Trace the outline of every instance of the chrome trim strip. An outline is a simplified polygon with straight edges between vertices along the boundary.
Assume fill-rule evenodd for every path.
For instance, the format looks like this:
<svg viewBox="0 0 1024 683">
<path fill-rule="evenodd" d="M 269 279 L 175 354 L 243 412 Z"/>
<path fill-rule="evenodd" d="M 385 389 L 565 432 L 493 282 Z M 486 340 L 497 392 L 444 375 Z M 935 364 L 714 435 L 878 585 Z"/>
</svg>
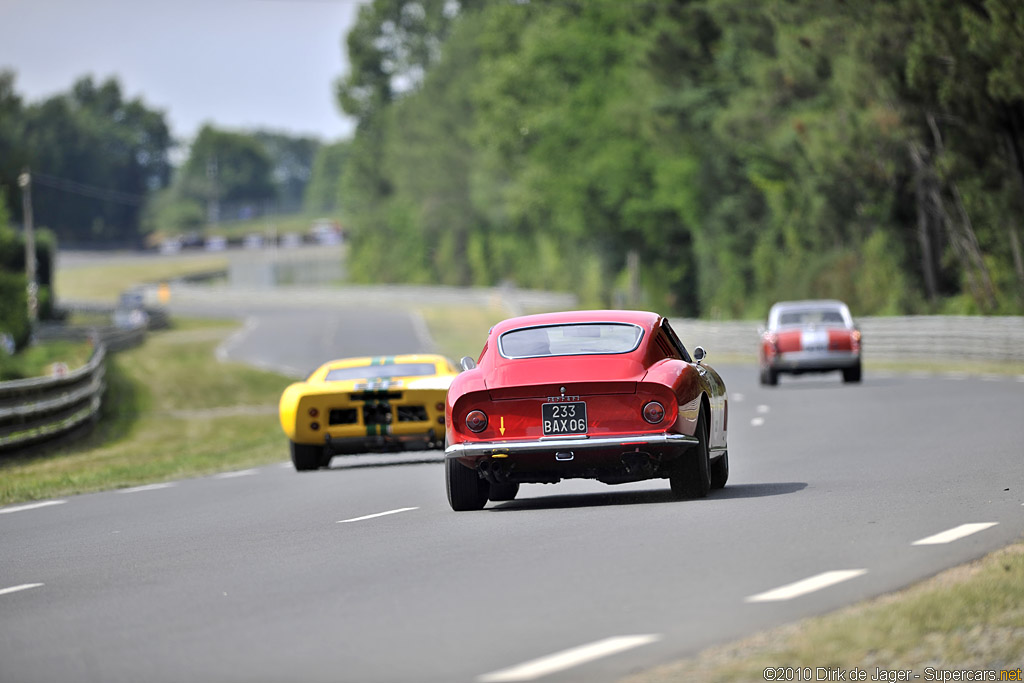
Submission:
<svg viewBox="0 0 1024 683">
<path fill-rule="evenodd" d="M 548 452 L 556 450 L 575 450 L 584 451 L 617 446 L 628 443 L 624 448 L 629 448 L 640 445 L 649 445 L 660 446 L 673 444 L 682 445 L 696 445 L 698 441 L 697 437 L 681 434 L 645 434 L 643 435 L 626 435 L 611 437 L 572 438 L 568 439 L 497 442 L 472 442 L 449 445 L 445 450 L 445 458 L 452 458 L 474 456 L 489 456 L 495 454 L 509 454 L 535 452 Z"/>
</svg>

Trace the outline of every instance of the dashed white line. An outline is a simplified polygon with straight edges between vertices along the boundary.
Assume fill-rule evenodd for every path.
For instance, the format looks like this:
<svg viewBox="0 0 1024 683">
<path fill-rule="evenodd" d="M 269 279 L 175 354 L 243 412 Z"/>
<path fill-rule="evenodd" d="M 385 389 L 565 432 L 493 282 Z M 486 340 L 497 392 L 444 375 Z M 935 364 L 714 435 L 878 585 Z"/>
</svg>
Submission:
<svg viewBox="0 0 1024 683">
<path fill-rule="evenodd" d="M 259 473 L 256 469 L 249 469 L 238 471 L 226 472 L 214 475 L 213 479 L 227 479 L 255 475 Z"/>
<path fill-rule="evenodd" d="M 761 426 L 765 423 L 765 419 L 762 417 L 756 417 L 751 420 L 751 425 L 756 427 Z"/>
<path fill-rule="evenodd" d="M 530 681 L 602 658 L 657 641 L 662 636 L 655 634 L 612 637 L 570 649 L 505 669 L 486 674 L 476 678 L 481 683 L 502 683 L 520 681 Z"/>
<path fill-rule="evenodd" d="M 1017 377 L 1017 381 L 1020 382 L 1024 382 L 1024 375 L 1020 375 Z"/>
<path fill-rule="evenodd" d="M 153 484 L 124 489 L 120 489 L 118 493 L 132 493 L 148 491 L 170 488 L 174 486 L 174 483 L 156 483 L 158 484 Z"/>
<path fill-rule="evenodd" d="M 849 570 L 837 570 L 829 571 L 746 598 L 745 602 L 767 602 L 789 600 L 840 583 L 867 573 L 867 569 L 853 569 Z"/>
<path fill-rule="evenodd" d="M 736 392 L 734 393 L 733 393 L 731 397 L 733 401 L 737 402 L 741 402 L 745 399 L 745 395 L 742 393 Z"/>
<path fill-rule="evenodd" d="M 340 520 L 336 523 L 345 523 L 361 521 L 385 516 L 420 509 L 417 507 L 407 507 L 363 516 L 355 518 Z"/>
<path fill-rule="evenodd" d="M 66 502 L 65 500 L 53 500 L 51 501 L 47 501 L 22 505 L 4 508 L 0 509 L 0 514 L 12 513 L 36 509 L 62 504 Z"/>
<path fill-rule="evenodd" d="M 762 414 L 767 414 L 770 410 L 770 406 L 763 404 L 759 404 L 756 409 L 757 413 Z"/>
<path fill-rule="evenodd" d="M 951 543 L 952 542 L 994 526 L 998 524 L 997 522 L 988 522 L 984 523 L 973 523 L 963 524 L 953 528 L 913 542 L 912 545 L 930 545 Z"/>
<path fill-rule="evenodd" d="M 215 355 L 219 362 L 227 362 L 230 351 L 255 329 L 259 323 L 256 318 L 250 316 L 245 322 L 242 328 L 234 333 L 215 350 Z"/>
<path fill-rule="evenodd" d="M 11 587 L 2 589 L 0 589 L 0 595 L 4 595 L 22 591 L 35 588 L 40 587 L 44 585 L 43 583 L 31 583 Z"/>
</svg>

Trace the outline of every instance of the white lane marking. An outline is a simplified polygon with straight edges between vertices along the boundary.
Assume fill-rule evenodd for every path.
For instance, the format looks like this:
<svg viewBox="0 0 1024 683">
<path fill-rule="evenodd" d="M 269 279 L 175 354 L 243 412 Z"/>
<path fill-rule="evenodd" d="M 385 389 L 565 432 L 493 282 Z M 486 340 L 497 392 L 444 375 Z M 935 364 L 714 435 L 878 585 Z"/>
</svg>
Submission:
<svg viewBox="0 0 1024 683">
<path fill-rule="evenodd" d="M 430 353 L 437 349 L 423 315 L 419 311 L 412 311 L 409 314 L 417 340 L 425 353 Z"/>
<path fill-rule="evenodd" d="M 984 374 L 980 377 L 982 381 L 1003 381 L 1004 377 L 1000 375 L 994 374 Z"/>
<path fill-rule="evenodd" d="M 213 476 L 214 479 L 226 479 L 249 476 L 258 474 L 258 471 L 254 469 L 249 469 L 245 470 L 221 473 Z"/>
<path fill-rule="evenodd" d="M 53 500 L 51 501 L 47 501 L 10 507 L 0 509 L 0 514 L 4 514 L 31 510 L 65 503 L 65 500 Z"/>
<path fill-rule="evenodd" d="M 765 423 L 765 419 L 762 417 L 756 417 L 751 420 L 751 425 L 756 427 L 761 426 Z"/>
<path fill-rule="evenodd" d="M 947 372 L 942 376 L 949 380 L 966 380 L 969 378 L 969 374 L 964 372 Z"/>
<path fill-rule="evenodd" d="M 4 595 L 21 591 L 35 588 L 40 587 L 44 585 L 43 583 L 31 583 L 29 584 L 25 584 L 2 589 L 0 589 L 0 595 Z"/>
<path fill-rule="evenodd" d="M 153 484 L 124 489 L 120 489 L 118 493 L 132 493 L 156 490 L 174 487 L 175 483 L 156 483 L 158 484 Z"/>
<path fill-rule="evenodd" d="M 662 637 L 656 634 L 637 635 L 612 637 L 570 649 L 505 669 L 480 676 L 476 679 L 481 683 L 500 683 L 518 681 L 530 681 L 602 658 L 657 641 Z"/>
<path fill-rule="evenodd" d="M 215 355 L 219 362 L 227 362 L 230 351 L 236 346 L 257 327 L 259 323 L 256 318 L 252 317 L 246 319 L 242 328 L 234 333 L 220 345 L 216 348 Z"/>
<path fill-rule="evenodd" d="M 766 413 L 770 412 L 770 407 L 768 405 L 760 404 L 762 405 L 758 405 L 756 409 L 757 413 L 762 414 L 766 414 Z"/>
<path fill-rule="evenodd" d="M 829 571 L 746 598 L 744 602 L 766 602 L 788 600 L 822 589 L 867 573 L 867 569 L 854 569 L 850 570 L 837 570 Z"/>
<path fill-rule="evenodd" d="M 408 507 L 404 508 L 396 509 L 355 518 L 350 519 L 340 520 L 336 523 L 344 523 L 361 521 L 399 513 L 403 512 L 416 510 L 420 508 L 416 507 Z"/>
<path fill-rule="evenodd" d="M 1017 381 L 1020 382 L 1024 382 L 1024 375 L 1020 375 L 1017 377 Z"/>
<path fill-rule="evenodd" d="M 952 542 L 994 526 L 998 524 L 997 522 L 989 522 L 985 523 L 973 523 L 963 524 L 953 528 L 913 542 L 912 545 L 927 545 L 944 544 Z"/>
<path fill-rule="evenodd" d="M 745 399 L 745 395 L 742 393 L 736 392 L 732 395 L 732 399 L 736 402 L 741 402 Z"/>
</svg>

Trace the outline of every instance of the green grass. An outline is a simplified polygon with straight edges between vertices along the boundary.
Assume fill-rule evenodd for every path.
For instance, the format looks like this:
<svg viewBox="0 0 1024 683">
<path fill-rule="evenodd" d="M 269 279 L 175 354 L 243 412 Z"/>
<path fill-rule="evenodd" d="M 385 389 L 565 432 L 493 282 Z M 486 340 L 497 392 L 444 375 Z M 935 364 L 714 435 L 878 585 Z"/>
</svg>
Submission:
<svg viewBox="0 0 1024 683">
<path fill-rule="evenodd" d="M 1024 665 L 1024 544 L 1015 544 L 968 565 L 955 568 L 903 591 L 877 598 L 832 613 L 775 629 L 736 643 L 707 650 L 692 658 L 629 677 L 622 683 L 666 683 L 680 681 L 698 681 L 720 683 L 764 681 L 764 670 L 769 667 L 810 668 L 812 675 L 817 667 L 837 667 L 849 673 L 855 668 L 867 671 L 871 681 L 877 670 L 912 670 L 909 680 L 926 680 L 926 667 L 949 670 L 973 670 L 1016 671 Z M 1002 680 L 1023 680 L 1014 676 Z"/>
<path fill-rule="evenodd" d="M 170 280 L 192 274 L 228 269 L 227 258 L 223 255 L 204 253 L 150 260 L 146 259 L 128 261 L 123 263 L 113 262 L 100 265 L 58 269 L 55 274 L 55 289 L 59 299 L 82 301 L 115 302 L 122 292 L 142 283 Z"/>
<path fill-rule="evenodd" d="M 214 348 L 236 327 L 204 323 L 191 323 L 172 330 L 151 333 L 145 345 L 108 356 L 106 381 L 108 386 L 100 422 L 92 432 L 65 447 L 50 447 L 23 455 L 5 455 L 0 462 L 0 505 L 196 476 L 280 461 L 288 458 L 287 443 L 276 418 L 276 404 L 289 378 L 237 364 L 217 362 Z"/>
<path fill-rule="evenodd" d="M 483 308 L 475 307 L 437 306 L 439 307 L 425 307 L 417 309 L 424 318 L 439 353 L 449 357 L 457 363 L 462 356 L 477 358 L 486 340 L 489 329 L 495 324 L 506 318 L 510 317 L 507 311 L 499 306 Z"/>
<path fill-rule="evenodd" d="M 64 363 L 70 371 L 86 364 L 93 351 L 92 343 L 84 341 L 45 341 L 28 347 L 12 356 L 0 352 L 0 381 L 37 377 L 50 374 L 51 366 L 55 363 Z"/>
</svg>

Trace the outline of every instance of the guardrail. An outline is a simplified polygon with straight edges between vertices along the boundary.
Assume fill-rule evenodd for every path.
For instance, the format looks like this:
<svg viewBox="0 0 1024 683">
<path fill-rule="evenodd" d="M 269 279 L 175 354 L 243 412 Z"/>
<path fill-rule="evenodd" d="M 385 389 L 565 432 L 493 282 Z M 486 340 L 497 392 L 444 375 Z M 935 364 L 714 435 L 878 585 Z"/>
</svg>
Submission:
<svg viewBox="0 0 1024 683">
<path fill-rule="evenodd" d="M 105 385 L 105 346 L 98 342 L 87 364 L 62 376 L 37 378 L 0 382 L 0 450 L 22 447 L 64 434 L 93 420 L 98 414 Z"/>
<path fill-rule="evenodd" d="M 863 335 L 862 350 L 864 360 L 913 360 L 932 361 L 947 360 L 954 364 L 965 361 L 1004 362 L 1024 362 L 1024 317 L 1007 316 L 997 317 L 965 316 L 897 316 L 893 317 L 864 317 L 856 320 Z M 759 337 L 757 321 L 711 321 L 692 319 L 673 319 L 672 323 L 683 342 L 690 348 L 699 345 L 704 346 L 713 358 L 721 354 L 756 357 Z"/>
<path fill-rule="evenodd" d="M 138 346 L 145 340 L 148 329 L 168 327 L 168 313 L 164 309 L 152 308 L 146 310 L 148 324 L 129 327 L 110 325 L 71 327 L 58 324 L 43 324 L 35 331 L 38 340 L 92 340 L 95 349 L 86 365 L 58 377 L 42 377 L 0 382 L 0 452 L 28 446 L 63 435 L 96 419 L 105 389 L 105 359 L 107 353 Z M 80 312 L 110 315 L 115 307 L 86 305 L 74 308 Z"/>
</svg>

